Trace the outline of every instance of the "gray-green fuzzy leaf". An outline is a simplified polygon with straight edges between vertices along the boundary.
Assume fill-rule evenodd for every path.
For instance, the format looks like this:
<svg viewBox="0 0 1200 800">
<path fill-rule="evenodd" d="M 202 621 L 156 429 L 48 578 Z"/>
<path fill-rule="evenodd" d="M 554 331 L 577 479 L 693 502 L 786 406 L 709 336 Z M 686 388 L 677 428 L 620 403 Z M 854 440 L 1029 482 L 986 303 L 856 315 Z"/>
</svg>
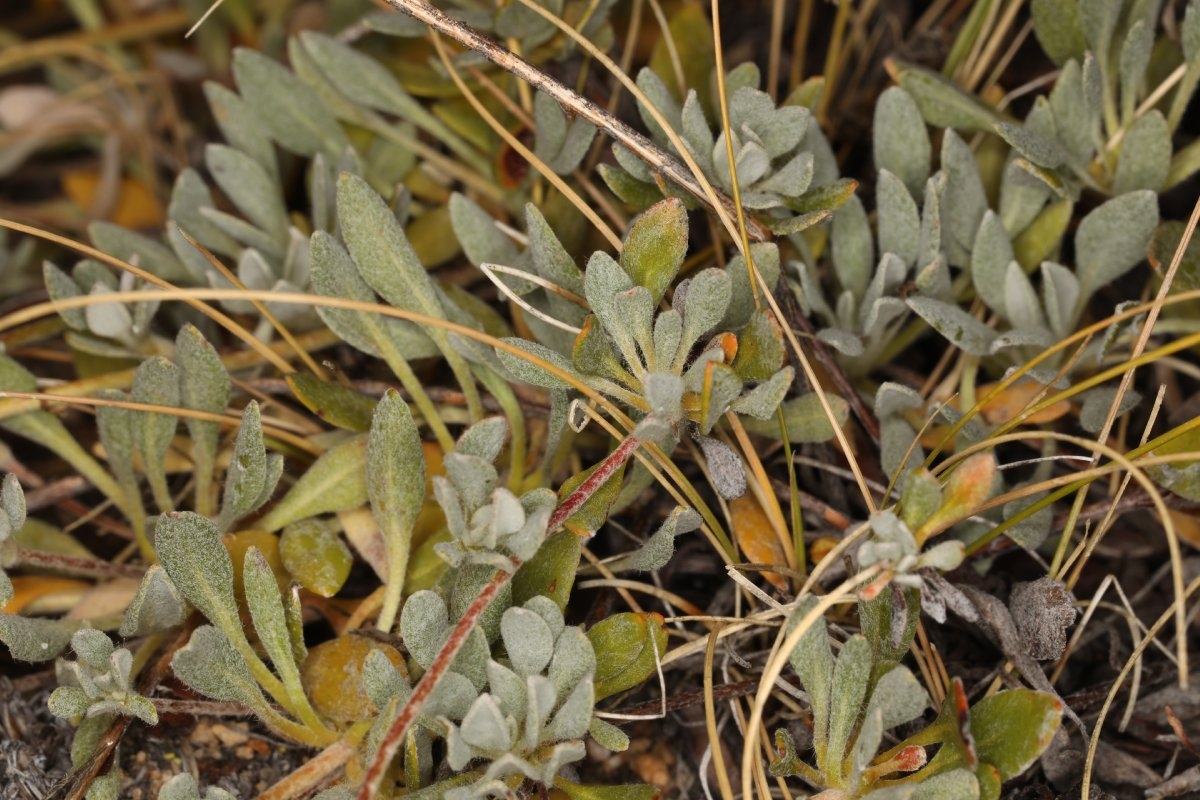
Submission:
<svg viewBox="0 0 1200 800">
<path fill-rule="evenodd" d="M 909 267 L 916 261 L 920 235 L 920 219 L 917 204 L 901 179 L 886 170 L 880 170 L 877 188 L 878 240 L 881 253 L 894 253 Z"/>
<path fill-rule="evenodd" d="M 685 210 L 681 201 L 671 198 L 655 205 L 632 221 L 620 257 L 620 265 L 635 283 L 650 290 L 654 303 L 660 302 L 667 288 L 676 276 L 686 254 L 688 237 L 688 224 Z"/>
<path fill-rule="evenodd" d="M 554 390 L 562 390 L 574 388 L 568 382 L 533 363 L 504 349 L 496 348 L 496 354 L 502 364 L 518 380 L 532 385 Z M 503 337 L 503 341 L 553 365 L 566 374 L 575 375 L 575 371 L 571 364 L 560 354 L 538 343 L 516 337 Z"/>
<path fill-rule="evenodd" d="M 268 476 L 267 456 L 263 440 L 260 412 L 256 401 L 251 401 L 244 411 L 234 448 L 233 457 L 227 470 L 219 524 L 222 529 L 227 529 L 234 521 L 257 508 L 259 497 L 267 486 Z"/>
<path fill-rule="evenodd" d="M 1044 51 L 1056 64 L 1061 66 L 1071 59 L 1080 59 L 1087 48 L 1087 43 L 1080 26 L 1078 5 L 1076 0 L 1032 0 L 1030 9 L 1036 36 Z"/>
<path fill-rule="evenodd" d="M 234 593 L 232 562 L 215 525 L 209 519 L 187 511 L 162 515 L 155 528 L 155 546 L 160 562 L 181 594 L 209 620 L 223 630 L 241 630 L 241 625 Z"/>
<path fill-rule="evenodd" d="M 1149 190 L 1157 192 L 1163 188 L 1169 172 L 1173 153 L 1170 130 L 1167 121 L 1157 109 L 1153 109 L 1139 118 L 1128 129 L 1122 144 L 1113 187 L 1113 194 L 1119 195 L 1138 190 Z"/>
<path fill-rule="evenodd" d="M 789 656 L 789 662 L 799 677 L 805 690 L 809 695 L 813 718 L 814 739 L 819 743 L 828 741 L 828 734 L 834 666 L 834 661 L 823 617 L 819 616 L 801 638 Z M 817 597 L 809 597 L 797 605 L 788 620 L 789 633 L 817 604 Z"/>
<path fill-rule="evenodd" d="M 912 197 L 920 197 L 926 180 L 929 176 L 932 150 L 928 132 L 920 111 L 910 95 L 900 87 L 889 87 L 876 102 L 873 129 L 873 148 L 875 165 L 878 170 L 887 170 L 898 177 L 908 189 Z"/>
<path fill-rule="evenodd" d="M 554 652 L 554 636 L 546 622 L 535 612 L 522 608 L 508 608 L 501 618 L 501 633 L 510 662 L 518 674 L 525 676 L 540 674 L 550 662 Z"/>
<path fill-rule="evenodd" d="M 145 636 L 162 632 L 182 624 L 187 612 L 182 596 L 162 566 L 153 564 L 143 577 L 135 596 L 126 610 L 118 633 L 123 637 Z"/>
<path fill-rule="evenodd" d="M 987 211 L 984 215 L 975 238 L 971 259 L 971 274 L 976 293 L 988 306 L 1002 314 L 1006 314 L 1004 287 L 1008 266 L 1015 258 L 1013 247 L 1002 222 L 994 212 Z"/>
<path fill-rule="evenodd" d="M 338 180 L 337 201 L 339 220 L 347 247 L 362 276 L 371 287 L 393 306 L 419 312 L 435 318 L 445 318 L 444 309 L 429 277 L 392 212 L 365 180 L 349 173 L 342 173 Z M 446 348 L 444 331 L 429 328 L 429 335 Z"/>
<path fill-rule="evenodd" d="M 82 623 L 75 621 L 25 617 L 14 614 L 0 614 L 0 641 L 7 646 L 12 657 L 18 661 L 35 662 L 49 661 L 57 657 L 67 648 L 73 634 L 80 628 Z"/>
<path fill-rule="evenodd" d="M 392 346 L 405 358 L 413 359 L 437 355 L 439 350 L 432 340 L 414 324 L 365 312 L 318 306 L 317 311 L 321 318 L 338 336 L 357 349 L 374 356 L 381 356 L 385 347 Z M 312 264 L 311 278 L 314 289 L 321 295 L 369 303 L 377 303 L 377 298 L 369 285 L 364 281 L 350 256 L 336 239 L 324 231 L 316 231 L 311 240 Z"/>
<path fill-rule="evenodd" d="M 388 391 L 376 406 L 366 447 L 366 493 L 370 499 L 372 514 L 384 537 L 389 560 L 398 564 L 407 563 L 413 528 L 424 499 L 426 468 L 420 436 L 409 407 L 396 391 Z"/>
<path fill-rule="evenodd" d="M 1002 119 L 994 110 L 941 75 L 928 69 L 900 61 L 894 61 L 892 71 L 900 86 L 910 94 L 928 123 L 937 127 L 976 131 L 990 131 L 993 124 Z"/>
<path fill-rule="evenodd" d="M 855 635 L 845 642 L 834 666 L 831 690 L 832 703 L 830 711 L 827 764 L 838 765 L 845 754 L 850 735 L 859 718 L 869 681 L 873 657 L 870 643 L 861 635 Z"/>
<path fill-rule="evenodd" d="M 147 411 L 136 413 L 133 418 L 136 447 L 141 456 L 143 467 L 152 487 L 161 510 L 170 510 L 170 497 L 165 478 L 165 457 L 175 433 L 178 420 L 174 415 Z M 131 391 L 132 400 L 136 402 L 173 408 L 180 405 L 180 370 L 175 364 L 160 356 L 155 356 L 142 362 L 135 371 Z"/>
<path fill-rule="evenodd" d="M 831 232 L 832 260 L 834 269 L 842 288 L 850 292 L 854 298 L 861 298 L 870 281 L 875 264 L 874 240 L 862 201 L 855 195 L 834 215 Z"/>
<path fill-rule="evenodd" d="M 970 263 L 971 253 L 979 223 L 988 207 L 988 202 L 973 152 L 956 132 L 948 130 L 942 137 L 942 172 L 946 173 L 946 190 L 942 195 L 943 222 L 942 227 L 942 246 L 946 251 L 947 260 L 954 266 L 965 266 Z"/>
<path fill-rule="evenodd" d="M 1159 221 L 1157 195 L 1150 191 L 1136 191 L 1111 199 L 1088 214 L 1079 224 L 1075 238 L 1077 270 L 1083 297 L 1088 297 L 1102 286 L 1121 276 L 1146 256 L 1151 237 Z"/>
<path fill-rule="evenodd" d="M 206 149 L 206 162 L 213 178 L 221 189 L 248 220 L 277 242 L 284 242 L 288 235 L 289 222 L 277 180 L 263 169 L 253 158 L 239 150 L 225 145 L 209 144 Z"/>
<path fill-rule="evenodd" d="M 909 307 L 958 348 L 972 355 L 984 356 L 990 354 L 990 348 L 996 333 L 978 320 L 957 306 L 931 298 L 921 297 L 910 297 L 907 302 Z"/>
<path fill-rule="evenodd" d="M 243 564 L 243 582 L 246 600 L 259 641 L 286 686 L 296 687 L 300 685 L 300 672 L 294 656 L 284 609 L 277 581 L 265 556 L 255 547 L 251 546 L 246 552 Z"/>
<path fill-rule="evenodd" d="M 265 701 L 249 667 L 224 633 L 211 625 L 202 625 L 193 632 L 187 644 L 175 653 L 170 664 L 176 677 L 192 689 L 212 699 L 244 703 L 256 709 L 265 707 Z"/>
<path fill-rule="evenodd" d="M 298 520 L 319 515 L 356 509 L 367 501 L 368 490 L 364 464 L 368 456 L 367 437 L 359 434 L 327 449 L 304 473 L 270 511 L 254 526 L 263 530 L 275 531 Z"/>
<path fill-rule="evenodd" d="M 250 112 L 275 141 L 288 150 L 305 157 L 321 153 L 331 159 L 336 159 L 350 142 L 332 114 L 313 89 L 272 58 L 246 47 L 235 50 L 232 68 L 239 89 Z"/>
</svg>

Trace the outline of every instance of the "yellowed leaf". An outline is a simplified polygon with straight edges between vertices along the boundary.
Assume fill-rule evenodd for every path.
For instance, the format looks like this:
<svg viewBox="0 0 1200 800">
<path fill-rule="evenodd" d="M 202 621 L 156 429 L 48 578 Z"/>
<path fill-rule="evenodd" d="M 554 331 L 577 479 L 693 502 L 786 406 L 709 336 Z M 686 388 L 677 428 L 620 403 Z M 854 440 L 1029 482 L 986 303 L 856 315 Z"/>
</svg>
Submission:
<svg viewBox="0 0 1200 800">
<path fill-rule="evenodd" d="M 787 561 L 786 556 L 768 516 L 753 496 L 749 493 L 729 502 L 733 534 L 738 546 L 748 562 L 757 564 L 778 565 L 785 565 Z M 764 572 L 762 577 L 781 590 L 787 590 L 787 581 L 782 575 L 772 572 Z"/>
</svg>

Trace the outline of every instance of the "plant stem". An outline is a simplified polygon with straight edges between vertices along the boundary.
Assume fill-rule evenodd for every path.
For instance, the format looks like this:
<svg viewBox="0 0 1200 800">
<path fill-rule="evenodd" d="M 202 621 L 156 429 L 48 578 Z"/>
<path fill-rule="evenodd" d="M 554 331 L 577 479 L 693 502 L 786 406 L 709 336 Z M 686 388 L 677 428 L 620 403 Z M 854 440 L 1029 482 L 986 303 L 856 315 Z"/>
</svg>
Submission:
<svg viewBox="0 0 1200 800">
<path fill-rule="evenodd" d="M 372 800 L 378 792 L 388 766 L 399 750 L 409 729 L 483 614 L 523 563 L 519 557 L 510 556 L 508 569 L 498 569 L 459 618 L 447 639 L 382 738 L 357 795 L 357 800 Z M 547 525 L 546 534 L 554 532 L 573 514 L 632 456 L 640 442 L 630 435 L 554 510 Z"/>
</svg>

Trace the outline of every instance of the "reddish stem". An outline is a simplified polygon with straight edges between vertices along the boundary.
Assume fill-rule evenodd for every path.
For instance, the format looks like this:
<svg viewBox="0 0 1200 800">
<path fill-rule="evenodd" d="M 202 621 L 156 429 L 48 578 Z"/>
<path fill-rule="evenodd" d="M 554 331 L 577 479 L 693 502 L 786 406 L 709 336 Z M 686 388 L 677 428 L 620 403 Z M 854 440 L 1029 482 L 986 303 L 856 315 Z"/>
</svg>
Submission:
<svg viewBox="0 0 1200 800">
<path fill-rule="evenodd" d="M 501 569 L 496 572 L 460 617 L 426 673 L 421 678 L 383 738 L 356 797 L 359 800 L 372 800 L 376 795 L 389 765 L 399 750 L 410 727 L 458 653 L 481 616 L 523 562 L 514 555 L 510 560 L 510 569 Z M 547 534 L 554 531 L 583 505 L 632 455 L 639 442 L 630 435 L 554 510 L 547 527 Z"/>
</svg>

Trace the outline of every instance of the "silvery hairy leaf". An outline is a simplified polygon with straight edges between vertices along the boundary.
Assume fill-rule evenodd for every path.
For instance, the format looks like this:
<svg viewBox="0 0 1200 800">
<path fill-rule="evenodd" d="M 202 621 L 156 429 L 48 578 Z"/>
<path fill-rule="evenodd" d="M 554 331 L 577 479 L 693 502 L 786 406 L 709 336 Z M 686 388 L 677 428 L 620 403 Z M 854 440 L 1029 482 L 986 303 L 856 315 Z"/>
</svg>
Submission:
<svg viewBox="0 0 1200 800">
<path fill-rule="evenodd" d="M 1095 150 L 1099 119 L 1087 98 L 1084 86 L 1082 69 L 1078 61 L 1072 60 L 1064 65 L 1050 95 L 1049 101 L 1059 139 L 1070 159 L 1077 164 L 1087 163 Z"/>
<path fill-rule="evenodd" d="M 979 167 L 970 148 L 955 131 L 946 131 L 942 137 L 942 172 L 946 173 L 946 190 L 942 195 L 943 221 L 942 225 L 943 237 L 942 247 L 946 250 L 946 257 L 950 264 L 961 267 L 970 264 L 971 254 L 979 224 L 988 208 L 988 198 L 984 192 L 983 179 L 979 174 Z"/>
<path fill-rule="evenodd" d="M 1149 22 L 1139 19 L 1131 25 L 1119 52 L 1118 65 L 1122 119 L 1127 121 L 1132 119 L 1155 41 L 1154 30 L 1155 22 L 1152 17 Z"/>
<path fill-rule="evenodd" d="M 501 633 L 510 662 L 517 673 L 524 676 L 540 674 L 550 662 L 554 652 L 554 634 L 544 620 L 536 613 L 527 609 L 514 607 L 506 610 L 501 619 Z"/>
<path fill-rule="evenodd" d="M 332 114 L 314 90 L 274 59 L 248 48 L 240 48 L 234 51 L 233 73 L 248 110 L 274 140 L 284 148 L 299 155 L 310 156 L 320 153 L 334 159 L 349 146 L 349 141 Z"/>
<path fill-rule="evenodd" d="M 122 637 L 144 636 L 162 632 L 182 624 L 187 612 L 183 597 L 161 565 L 153 564 L 143 577 L 136 594 L 125 612 L 119 632 Z"/>
<path fill-rule="evenodd" d="M 828 740 L 828 727 L 833 699 L 831 695 L 834 669 L 834 660 L 823 616 L 818 616 L 789 655 L 789 662 L 799 678 L 804 689 L 809 695 L 813 719 L 814 739 L 822 744 Z M 792 612 L 788 620 L 788 633 L 819 603 L 817 597 L 809 597 L 801 601 Z"/>
<path fill-rule="evenodd" d="M 217 144 L 209 144 L 206 149 L 206 163 L 215 182 L 247 220 L 256 226 L 278 243 L 287 239 L 289 224 L 287 211 L 276 179 L 246 153 L 229 146 Z"/>
<path fill-rule="evenodd" d="M 855 195 L 834 215 L 831 234 L 833 267 L 841 287 L 857 298 L 861 298 L 870 281 L 875 263 L 874 237 L 871 232 L 867 215 L 861 200 Z"/>
<path fill-rule="evenodd" d="M 1165 184 L 1169 173 L 1173 153 L 1169 125 L 1157 108 L 1152 110 L 1135 120 L 1127 130 L 1121 145 L 1121 150 L 1113 185 L 1113 193 L 1119 195 L 1139 190 L 1160 191 Z"/>
<path fill-rule="evenodd" d="M 416 662 L 426 669 L 432 664 L 449 631 L 449 618 L 445 602 L 435 593 L 427 589 L 412 593 L 405 603 L 401 615 L 400 630 L 405 646 Z"/>
<path fill-rule="evenodd" d="M 232 561 L 216 527 L 210 520 L 191 511 L 161 515 L 155 528 L 155 546 L 160 562 L 178 591 L 211 622 L 224 631 L 241 631 L 241 624 L 234 594 Z"/>
<path fill-rule="evenodd" d="M 1127 193 L 1109 200 L 1088 214 L 1079 224 L 1075 238 L 1077 273 L 1083 297 L 1088 297 L 1098 289 L 1121 276 L 1146 256 L 1151 237 L 1159 219 L 1157 194 L 1144 190 Z"/>
<path fill-rule="evenodd" d="M 160 510 L 170 510 L 172 505 L 165 474 L 165 458 L 179 422 L 175 415 L 146 411 L 135 412 L 132 419 L 135 446 L 141 457 L 143 469 L 150 483 Z M 180 406 L 180 368 L 160 355 L 144 360 L 135 371 L 130 395 L 134 402 L 174 408 Z"/>
<path fill-rule="evenodd" d="M 268 484 L 271 473 L 263 439 L 260 412 L 256 401 L 251 401 L 244 411 L 234 448 L 233 457 L 227 470 L 219 523 L 222 529 L 227 529 L 238 519 L 259 507 L 267 498 L 261 495 L 271 492 L 279 476 Z"/>
<path fill-rule="evenodd" d="M 880 252 L 895 254 L 907 266 L 912 265 L 917 258 L 920 234 L 920 217 L 916 203 L 901 179 L 886 170 L 881 170 L 878 177 L 877 192 L 878 239 Z"/>
<path fill-rule="evenodd" d="M 1033 0 L 1030 9 L 1036 36 L 1042 48 L 1054 63 L 1060 66 L 1064 65 L 1068 60 L 1081 58 L 1087 46 L 1080 24 L 1078 4 L 1073 0 L 1066 2 L 1059 0 Z"/>
<path fill-rule="evenodd" d="M 0 614 L 0 641 L 6 645 L 15 660 L 29 662 L 42 662 L 51 660 L 59 656 L 67 647 L 73 634 L 80 628 L 81 623 L 75 621 L 25 617 L 15 614 Z"/>
<path fill-rule="evenodd" d="M 286 686 L 300 686 L 299 666 L 295 661 L 283 603 L 274 573 L 265 556 L 255 547 L 251 546 L 246 553 L 243 564 L 243 583 L 247 606 L 259 641 Z"/>
<path fill-rule="evenodd" d="M 1057 140 L 1041 133 L 1028 125 L 1022 126 L 1004 122 L 995 124 L 995 131 L 1017 151 L 1037 165 L 1052 169 L 1061 165 L 1066 160 L 1066 154 Z"/>
<path fill-rule="evenodd" d="M 887 170 L 899 178 L 913 197 L 920 197 L 930 172 L 931 144 L 925 122 L 917 105 L 906 91 L 899 87 L 890 87 L 877 99 L 873 127 L 873 147 L 875 167 L 879 170 Z"/>
<path fill-rule="evenodd" d="M 265 706 L 265 700 L 247 664 L 224 633 L 210 625 L 202 625 L 193 632 L 187 644 L 173 655 L 171 666 L 175 676 L 190 688 L 211 699 L 244 703 L 259 710 Z"/>
<path fill-rule="evenodd" d="M 556 173 L 565 175 L 577 168 L 595 137 L 596 127 L 580 117 L 569 121 L 561 107 L 547 95 L 539 91 L 535 97 L 535 118 L 537 134 L 535 153 L 547 163 Z"/>
<path fill-rule="evenodd" d="M 907 302 L 909 307 L 958 348 L 969 354 L 982 356 L 990 354 L 990 347 L 996 336 L 995 332 L 956 305 L 925 297 L 910 297 Z"/>
<path fill-rule="evenodd" d="M 408 359 L 422 358 L 437 355 L 439 350 L 432 340 L 418 327 L 410 323 L 372 313 L 331 307 L 317 306 L 317 314 L 341 339 L 362 352 L 379 357 L 390 351 Z M 359 273 L 355 263 L 342 245 L 331 235 L 323 231 L 316 231 L 311 238 L 312 272 L 311 278 L 313 287 L 320 295 L 374 304 L 377 300 L 373 291 Z"/>
</svg>

